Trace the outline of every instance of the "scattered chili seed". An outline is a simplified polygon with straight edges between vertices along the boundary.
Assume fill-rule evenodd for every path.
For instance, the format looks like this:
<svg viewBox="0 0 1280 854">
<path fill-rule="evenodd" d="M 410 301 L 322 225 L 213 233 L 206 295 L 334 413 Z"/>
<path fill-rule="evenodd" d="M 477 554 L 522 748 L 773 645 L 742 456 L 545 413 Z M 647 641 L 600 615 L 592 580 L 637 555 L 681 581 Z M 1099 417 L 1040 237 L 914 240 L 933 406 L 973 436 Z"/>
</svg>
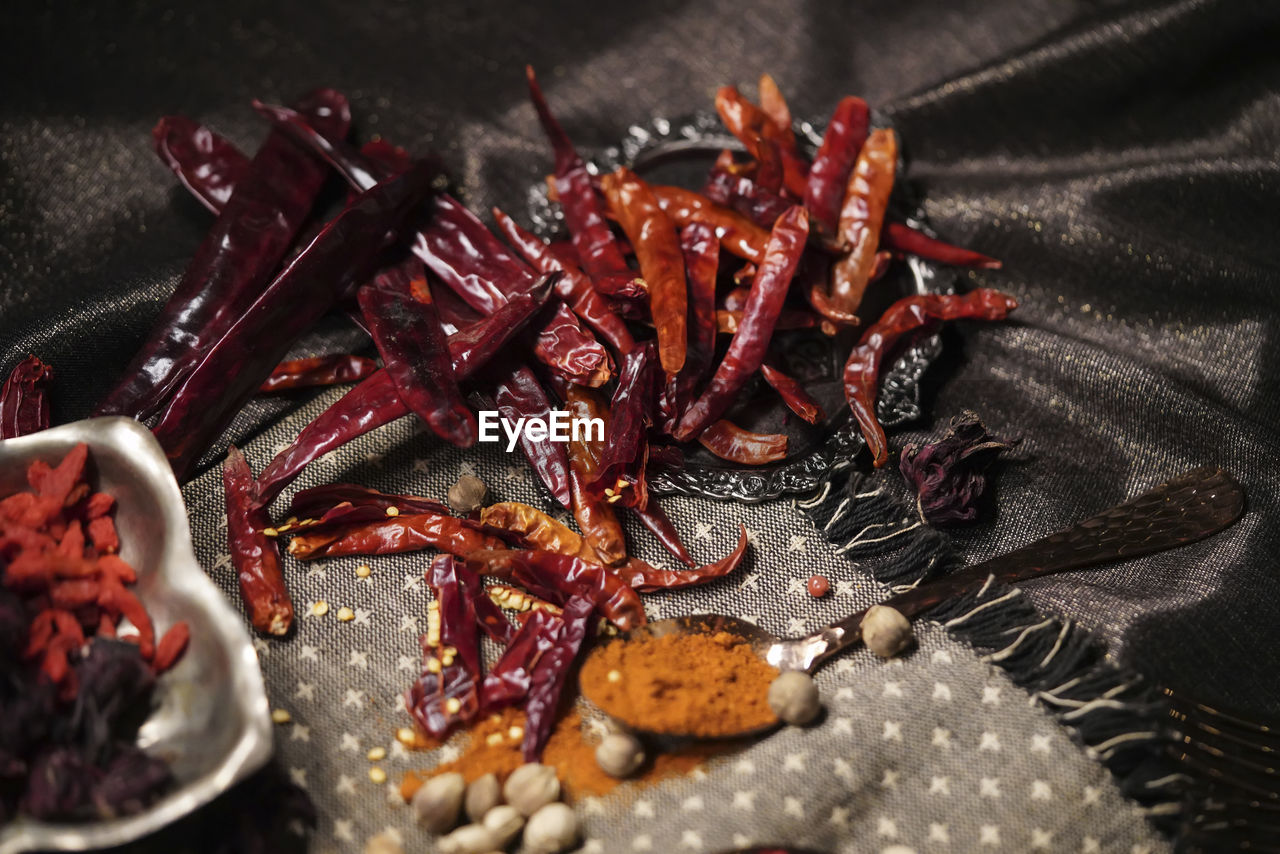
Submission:
<svg viewBox="0 0 1280 854">
<path fill-rule="evenodd" d="M 338 609 L 336 616 L 339 621 L 348 622 L 355 619 L 355 614 L 353 610 L 348 607 L 344 606 Z"/>
<path fill-rule="evenodd" d="M 369 770 L 369 777 L 372 782 L 376 784 L 384 784 L 387 780 L 387 775 L 385 771 L 379 767 L 374 767 Z"/>
<path fill-rule="evenodd" d="M 522 739 L 524 734 L 524 729 L 520 726 L 511 726 L 508 731 L 508 737 L 514 741 Z"/>
<path fill-rule="evenodd" d="M 503 737 L 501 733 L 490 733 L 486 738 L 486 743 L 490 746 L 497 746 L 502 743 Z"/>
<path fill-rule="evenodd" d="M 622 673 L 618 670 L 610 670 L 606 676 L 607 681 L 614 683 L 618 683 L 622 681 Z"/>
<path fill-rule="evenodd" d="M 409 727 L 400 727 L 396 733 L 396 738 L 398 742 L 407 747 L 415 746 L 417 742 L 417 736 L 413 729 Z"/>
<path fill-rule="evenodd" d="M 820 598 L 824 596 L 829 592 L 830 586 L 829 580 L 823 576 L 819 575 L 813 575 L 808 578 L 806 586 L 808 593 L 815 598 Z"/>
<path fill-rule="evenodd" d="M 379 761 L 385 758 L 387 754 L 386 749 L 380 746 L 368 750 L 367 758 L 371 761 Z"/>
<path fill-rule="evenodd" d="M 370 566 L 363 564 L 356 567 L 355 574 L 360 578 L 366 578 L 370 576 L 372 572 L 372 570 Z M 396 508 L 388 508 L 392 510 Z M 396 514 L 388 514 L 392 516 Z"/>
<path fill-rule="evenodd" d="M 291 722 L 292 718 L 290 713 L 284 709 L 276 709 L 271 712 L 271 718 L 274 723 L 279 724 L 286 724 Z"/>
<path fill-rule="evenodd" d="M 454 697 L 449 697 L 445 703 L 445 709 L 448 714 L 456 714 L 461 708 L 461 701 Z"/>
<path fill-rule="evenodd" d="M 323 616 L 328 613 L 329 609 L 328 603 L 322 600 L 312 603 L 311 611 L 314 616 Z"/>
</svg>

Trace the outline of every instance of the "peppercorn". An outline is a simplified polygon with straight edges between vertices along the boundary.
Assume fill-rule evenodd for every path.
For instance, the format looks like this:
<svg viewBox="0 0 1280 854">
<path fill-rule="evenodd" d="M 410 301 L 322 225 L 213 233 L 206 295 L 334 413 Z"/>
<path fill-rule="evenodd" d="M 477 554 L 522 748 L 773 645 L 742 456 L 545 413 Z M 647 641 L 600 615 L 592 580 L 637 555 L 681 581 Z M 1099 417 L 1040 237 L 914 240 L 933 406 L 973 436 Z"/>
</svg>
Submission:
<svg viewBox="0 0 1280 854">
<path fill-rule="evenodd" d="M 768 690 L 768 704 L 778 718 L 786 723 L 794 725 L 803 725 L 815 720 L 821 709 L 821 702 L 817 686 L 809 675 L 801 671 L 786 671 L 774 679 Z"/>
<path fill-rule="evenodd" d="M 490 772 L 471 782 L 466 789 L 464 799 L 464 809 L 467 816 L 474 822 L 481 822 L 489 811 L 500 804 L 502 800 L 501 787 L 496 775 Z"/>
<path fill-rule="evenodd" d="M 815 598 L 820 598 L 824 596 L 829 592 L 830 584 L 829 580 L 823 576 L 814 574 L 808 578 L 806 586 L 808 593 Z"/>
<path fill-rule="evenodd" d="M 877 655 L 886 658 L 893 657 L 910 645 L 915 637 L 909 620 L 899 611 L 889 606 L 875 605 L 868 610 L 861 623 L 862 638 L 867 648 Z"/>
<path fill-rule="evenodd" d="M 363 854 L 404 854 L 404 849 L 395 839 L 385 833 L 381 833 L 371 837 L 367 840 L 363 850 Z"/>
<path fill-rule="evenodd" d="M 525 848 L 534 854 L 557 854 L 572 847 L 578 838 L 578 822 L 572 809 L 563 803 L 556 802 L 547 804 L 535 812 L 529 819 L 525 827 L 523 839 Z"/>
<path fill-rule="evenodd" d="M 457 823 L 462 806 L 465 787 L 465 781 L 461 773 L 454 772 L 439 775 L 426 781 L 413 796 L 412 805 L 419 822 L 430 832 L 439 833 L 447 831 Z"/>
<path fill-rule="evenodd" d="M 524 816 L 530 816 L 542 807 L 557 800 L 560 795 L 560 784 L 553 767 L 537 763 L 527 763 L 515 769 L 509 776 L 503 788 L 503 792 L 506 802 L 516 808 Z"/>
<path fill-rule="evenodd" d="M 488 489 L 484 482 L 478 478 L 470 475 L 463 475 L 447 490 L 447 500 L 452 509 L 457 513 L 465 515 L 483 506 L 488 496 Z"/>
<path fill-rule="evenodd" d="M 516 808 L 509 805 L 498 805 L 489 810 L 484 816 L 482 824 L 492 835 L 495 842 L 495 848 L 506 848 L 522 830 L 525 824 L 525 819 Z"/>
<path fill-rule="evenodd" d="M 470 824 L 458 828 L 437 841 L 437 848 L 440 854 L 487 854 L 497 847 L 492 832 L 481 824 Z"/>
<path fill-rule="evenodd" d="M 628 733 L 613 733 L 606 736 L 596 748 L 595 755 L 597 763 L 604 772 L 616 778 L 626 778 L 633 774 L 644 763 L 645 755 L 643 746 L 636 737 Z"/>
</svg>

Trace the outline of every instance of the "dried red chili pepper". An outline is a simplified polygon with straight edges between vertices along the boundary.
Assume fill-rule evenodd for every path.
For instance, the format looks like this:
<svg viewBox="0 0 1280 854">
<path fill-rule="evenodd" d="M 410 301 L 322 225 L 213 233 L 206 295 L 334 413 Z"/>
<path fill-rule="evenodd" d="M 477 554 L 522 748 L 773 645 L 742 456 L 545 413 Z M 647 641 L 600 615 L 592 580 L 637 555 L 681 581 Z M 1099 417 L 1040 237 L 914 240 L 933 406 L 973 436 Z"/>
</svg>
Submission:
<svg viewBox="0 0 1280 854">
<path fill-rule="evenodd" d="M 808 237 L 808 216 L 802 207 L 795 206 L 780 218 L 772 231 L 766 254 L 754 279 L 742 321 L 706 390 L 683 415 L 674 433 L 679 441 L 689 441 L 724 414 L 745 382 L 761 365 L 790 284 Z"/>
<path fill-rule="evenodd" d="M 515 502 L 500 502 L 480 509 L 480 521 L 485 524 L 517 533 L 527 541 L 530 547 L 567 555 L 576 556 L 590 562 L 599 563 L 601 559 L 594 549 L 577 533 L 545 513 L 527 505 Z"/>
<path fill-rule="evenodd" d="M 818 235 L 833 236 L 837 233 L 840 211 L 848 179 L 868 134 L 870 117 L 868 104 L 861 98 L 848 96 L 841 99 L 831 117 L 810 169 L 804 195 L 804 203 L 814 220 L 814 230 Z"/>
<path fill-rule="evenodd" d="M 49 404 L 45 388 L 53 379 L 53 369 L 32 354 L 15 366 L 0 389 L 0 440 L 14 438 L 47 429 L 50 425 Z"/>
<path fill-rule="evenodd" d="M 811 290 L 810 303 L 823 315 L 837 322 L 845 322 L 856 313 L 875 267 L 881 229 L 893 185 L 897 160 L 897 140 L 891 129 L 878 129 L 870 133 L 860 152 L 846 188 L 838 225 L 838 239 L 848 252 L 832 264 L 829 284 L 825 290 L 820 287 Z"/>
<path fill-rule="evenodd" d="M 761 465 L 781 460 L 786 457 L 788 441 L 785 434 L 762 434 L 748 431 L 728 421 L 721 419 L 707 426 L 698 437 L 698 442 L 719 458 L 742 465 Z"/>
<path fill-rule="evenodd" d="M 572 665 L 595 626 L 595 606 L 592 600 L 578 596 L 571 596 L 564 606 L 563 625 L 552 646 L 542 654 L 532 668 L 525 706 L 526 717 L 522 753 L 525 762 L 537 762 L 554 726 L 562 692 Z"/>
<path fill-rule="evenodd" d="M 288 554 L 300 560 L 351 555 L 375 555 L 400 553 L 432 549 L 462 556 L 477 550 L 503 547 L 501 540 L 478 529 L 476 525 L 464 519 L 431 513 L 397 515 L 370 522 L 341 525 L 333 529 L 294 536 L 288 544 Z"/>
<path fill-rule="evenodd" d="M 598 469 L 603 437 L 592 438 L 587 430 L 571 433 L 568 447 L 571 481 L 572 511 L 584 538 L 596 552 L 600 560 L 608 564 L 615 564 L 626 557 L 626 544 L 624 532 L 613 508 L 605 498 L 588 488 L 587 481 Z M 599 419 L 607 426 L 609 413 L 607 406 L 596 392 L 571 385 L 565 395 L 566 408 L 573 419 Z"/>
<path fill-rule="evenodd" d="M 358 382 L 379 369 L 376 360 L 352 354 L 333 354 L 284 361 L 279 363 L 259 389 L 260 394 L 311 387 L 325 386 Z"/>
<path fill-rule="evenodd" d="M 772 328 L 776 331 L 819 328 L 825 321 L 811 312 L 795 309 L 781 309 Z M 717 310 L 715 314 L 716 329 L 719 334 L 736 334 L 743 324 L 745 313 L 739 310 Z"/>
<path fill-rule="evenodd" d="M 238 319 L 184 381 L 153 431 L 180 477 L 187 474 L 214 438 L 221 433 L 271 372 L 297 337 L 311 327 L 340 297 L 365 280 L 387 238 L 430 189 L 436 170 L 428 164 L 423 164 L 364 193 L 343 210 Z"/>
<path fill-rule="evenodd" d="M 513 423 L 528 418 L 546 422 L 549 418 L 552 408 L 546 393 L 530 369 L 522 365 L 504 369 L 497 374 L 494 401 L 502 417 Z M 563 443 L 537 440 L 530 437 L 528 431 L 521 430 L 519 441 L 522 450 L 535 471 L 555 500 L 568 509 L 572 507 L 568 457 Z"/>
<path fill-rule="evenodd" d="M 214 214 L 218 214 L 226 205 L 235 187 L 249 173 L 250 160 L 231 143 L 209 129 L 184 116 L 165 116 L 152 129 L 153 148 L 163 163 L 173 172 L 192 195 Z"/>
<path fill-rule="evenodd" d="M 624 167 L 602 178 L 602 188 L 610 210 L 635 249 L 637 259 L 648 288 L 649 304 L 657 336 L 659 360 L 667 374 L 679 373 L 686 358 L 687 291 L 683 257 L 674 226 L 659 204 L 650 187 L 630 170 Z"/>
<path fill-rule="evenodd" d="M 438 739 L 444 737 L 456 726 L 473 720 L 479 711 L 479 696 L 477 688 L 477 677 L 468 671 L 455 656 L 449 664 L 443 664 L 445 658 L 442 649 L 424 647 L 424 670 L 411 687 L 405 699 L 407 709 L 425 732 Z"/>
<path fill-rule="evenodd" d="M 653 424 L 658 386 L 658 362 L 655 344 L 650 341 L 640 345 L 624 358 L 617 387 L 611 399 L 606 437 L 596 471 L 587 478 L 590 488 L 614 502 L 620 501 L 626 506 L 644 506 L 647 501 L 647 487 L 644 468 L 647 457 L 647 429 Z"/>
<path fill-rule="evenodd" d="M 544 274 L 559 272 L 563 274 L 557 284 L 557 294 L 569 304 L 577 314 L 621 354 L 626 355 L 636 344 L 622 321 L 597 292 L 590 279 L 574 261 L 559 255 L 535 235 L 521 227 L 495 206 L 492 212 L 501 232 L 528 263 Z"/>
<path fill-rule="evenodd" d="M 795 202 L 780 194 L 766 189 L 750 176 L 731 171 L 717 166 L 710 173 L 702 191 L 711 201 L 739 212 L 761 228 L 771 228 L 776 219 Z"/>
<path fill-rule="evenodd" d="M 572 596 L 580 596 L 593 602 L 600 614 L 622 631 L 627 631 L 646 622 L 643 604 L 639 596 L 617 573 L 602 565 L 589 563 L 578 558 L 541 551 L 496 550 L 485 552 L 475 552 L 467 557 L 468 565 L 480 574 L 513 579 L 535 595 L 564 606 Z"/>
<path fill-rule="evenodd" d="M 796 380 L 765 362 L 761 367 L 761 373 L 767 384 L 777 391 L 788 408 L 802 419 L 811 424 L 816 424 L 826 419 L 826 415 L 820 404 L 810 396 Z"/>
<path fill-rule="evenodd" d="M 440 619 L 440 642 L 444 646 L 453 648 L 466 671 L 475 678 L 482 674 L 478 631 L 478 621 L 475 605 L 479 598 L 488 599 L 480 594 L 479 579 L 464 564 L 460 564 L 453 556 L 445 554 L 436 558 L 428 569 L 426 580 L 433 589 Z"/>
<path fill-rule="evenodd" d="M 766 113 L 746 99 L 733 86 L 725 86 L 718 90 L 715 101 L 717 111 L 729 131 L 751 149 L 753 138 L 757 135 L 778 144 L 784 171 L 784 184 L 788 192 L 797 199 L 804 197 L 809 166 L 799 155 L 795 148 L 794 136 L 790 128 L 784 128 L 774 123 Z"/>
<path fill-rule="evenodd" d="M 272 133 L 254 158 L 188 266 L 179 285 L 165 305 L 146 340 L 117 383 L 95 410 L 96 415 L 114 414 L 145 418 L 159 411 L 238 320 L 261 295 L 311 209 L 327 174 L 324 165 L 280 133 Z M 342 138 L 348 131 L 351 115 L 345 96 L 323 88 L 304 97 L 297 107 L 327 137 Z M 202 402 L 208 403 L 210 395 L 202 395 Z"/>
<path fill-rule="evenodd" d="M 583 269 L 594 278 L 601 276 L 628 272 L 627 264 L 609 226 L 585 165 L 558 121 L 550 110 L 531 66 L 527 66 L 526 71 L 531 99 L 540 122 L 553 148 L 555 159 L 555 181 L 556 195 Z"/>
<path fill-rule="evenodd" d="M 401 400 L 430 427 L 435 434 L 458 447 L 469 447 L 475 443 L 478 431 L 475 417 L 464 401 L 453 371 L 445 333 L 431 297 L 420 262 L 414 257 L 380 273 L 371 282 L 361 287 L 357 295 L 360 307 L 385 366 Z"/>
<path fill-rule="evenodd" d="M 663 209 L 678 227 L 683 227 L 695 222 L 706 224 L 714 229 L 723 249 L 739 257 L 757 264 L 762 262 L 769 237 L 769 232 L 738 212 L 715 203 L 697 192 L 679 187 L 663 185 L 651 187 Z"/>
<path fill-rule="evenodd" d="M 651 494 L 645 507 L 633 507 L 627 508 L 633 513 L 646 529 L 653 533 L 663 547 L 680 561 L 690 566 L 694 566 L 695 562 L 689 553 L 673 523 L 659 504 L 657 498 Z"/>
<path fill-rule="evenodd" d="M 949 265 L 976 267 L 986 269 L 1000 269 L 1003 264 L 999 260 L 965 248 L 955 246 L 929 236 L 905 223 L 888 222 L 881 233 L 881 245 L 892 249 Z"/>
<path fill-rule="evenodd" d="M 229 551 L 238 576 L 240 589 L 254 628 L 263 633 L 280 636 L 288 632 L 292 622 L 294 611 L 283 577 L 276 541 L 265 533 L 270 526 L 265 510 L 256 506 L 253 475 L 242 453 L 232 445 L 224 465 L 223 472 Z"/>
<path fill-rule="evenodd" d="M 540 659 L 552 648 L 564 625 L 563 621 L 558 615 L 539 609 L 528 612 L 529 616 L 508 643 L 503 653 L 486 675 L 480 687 L 480 708 L 483 713 L 490 713 L 518 702 L 527 695 L 531 682 L 531 671 Z"/>
<path fill-rule="evenodd" d="M 791 112 L 785 99 L 771 75 L 763 73 L 759 81 L 760 108 L 767 116 L 777 130 L 780 143 L 794 151 L 796 147 Z"/>
<path fill-rule="evenodd" d="M 737 545 L 730 554 L 718 561 L 700 568 L 684 570 L 664 570 L 653 567 L 633 557 L 620 572 L 625 581 L 634 589 L 641 592 L 675 589 L 703 584 L 731 573 L 739 566 L 746 552 L 748 541 L 745 527 L 740 526 L 740 533 Z"/>
<path fill-rule="evenodd" d="M 384 493 L 374 489 L 354 484 L 337 483 L 318 486 L 296 492 L 290 500 L 290 513 L 299 518 L 308 518 L 322 515 L 341 503 L 373 507 L 387 515 L 397 515 L 401 513 L 435 513 L 447 516 L 450 511 L 446 505 L 436 500 L 419 496 Z M 394 514 L 385 511 L 394 510 Z"/>
<path fill-rule="evenodd" d="M 542 316 L 551 315 L 545 323 L 540 322 L 540 328 L 533 351 L 540 361 L 553 367 L 563 376 L 573 382 L 590 387 L 601 387 L 612 377 L 612 367 L 607 354 L 593 336 L 580 325 L 576 315 L 562 302 L 556 302 L 552 307 L 545 311 Z"/>
<path fill-rule="evenodd" d="M 858 346 L 853 349 L 846 364 L 843 378 L 847 400 L 861 429 L 876 468 L 882 467 L 888 460 L 887 440 L 875 412 L 880 370 L 884 357 L 903 337 L 932 323 L 960 319 L 1001 320 L 1018 305 L 1015 299 L 992 289 L 978 289 L 962 295 L 933 294 L 908 296 L 898 300 L 886 310 L 879 320 L 865 331 Z"/>
</svg>

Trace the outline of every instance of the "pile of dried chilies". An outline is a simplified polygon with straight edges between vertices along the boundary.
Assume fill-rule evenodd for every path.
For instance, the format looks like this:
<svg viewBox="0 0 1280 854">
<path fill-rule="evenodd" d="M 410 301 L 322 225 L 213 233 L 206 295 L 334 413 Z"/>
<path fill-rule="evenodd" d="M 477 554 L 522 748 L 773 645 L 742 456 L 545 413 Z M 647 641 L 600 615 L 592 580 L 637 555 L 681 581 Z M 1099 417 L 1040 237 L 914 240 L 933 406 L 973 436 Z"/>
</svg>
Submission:
<svg viewBox="0 0 1280 854">
<path fill-rule="evenodd" d="M 998 292 L 905 297 L 878 319 L 858 317 L 864 294 L 893 258 L 908 252 L 948 264 L 998 268 L 999 262 L 885 219 L 899 158 L 893 130 L 872 127 L 867 103 L 853 96 L 841 100 L 812 159 L 799 147 L 787 105 L 770 77 L 762 78 L 759 107 L 728 86 L 718 92 L 715 107 L 743 150 L 722 152 L 700 190 L 651 184 L 629 169 L 593 176 L 558 122 L 529 68 L 528 90 L 555 157 L 548 190 L 563 212 L 569 240 L 545 242 L 495 208 L 498 236 L 446 191 L 434 159 L 415 160 L 385 141 L 349 144 L 350 110 L 342 94 L 322 88 L 287 107 L 254 103 L 273 129 L 253 158 L 190 119 L 167 117 L 154 128 L 155 151 L 216 219 L 134 362 L 96 411 L 150 419 L 179 476 L 187 476 L 252 395 L 314 385 L 357 383 L 257 474 L 233 447 L 223 468 L 232 556 L 255 628 L 281 636 L 294 617 L 283 579 L 278 541 L 296 558 L 432 549 L 443 553 L 427 574 L 437 596 L 440 636 L 427 646 L 427 669 L 410 698 L 422 728 L 436 735 L 481 713 L 521 700 L 529 715 L 526 755 L 537 756 L 568 667 L 601 618 L 622 629 L 645 620 L 637 592 L 697 583 L 731 572 L 743 558 L 745 539 L 722 561 L 698 569 L 646 482 L 649 464 L 680 466 L 682 443 L 695 442 L 735 464 L 762 464 L 786 457 L 787 436 L 755 434 L 725 419 L 757 373 L 795 415 L 813 424 L 826 416 L 799 382 L 782 371 L 773 346 L 778 331 L 869 324 L 845 366 L 846 394 L 878 467 L 889 457 L 874 410 L 881 365 L 905 337 L 949 319 L 1002 319 L 1016 303 Z M 507 419 L 546 417 L 553 409 L 604 420 L 604 441 L 539 442 L 522 433 L 521 448 L 553 499 L 574 513 L 580 535 L 529 506 L 496 505 L 460 518 L 433 500 L 335 484 L 295 494 L 288 521 L 274 525 L 267 509 L 312 461 L 377 427 L 414 414 L 439 438 L 464 448 L 477 440 L 476 408 L 496 409 Z M 368 334 L 381 362 L 345 353 L 281 362 L 302 335 L 331 310 L 343 311 Z M 628 557 L 618 513 L 634 514 L 687 569 L 663 570 Z M 21 367 L 0 411 L 28 430 L 41 406 L 30 391 L 40 372 Z M 514 628 L 480 584 L 481 574 L 516 583 L 505 595 L 546 601 Z M 345 207 L 327 222 L 314 208 L 331 170 L 351 186 Z M 484 673 L 478 656 L 478 631 L 505 645 L 503 659 Z"/>
<path fill-rule="evenodd" d="M 144 718 L 155 676 L 173 666 L 185 651 L 190 631 L 185 623 L 177 623 L 157 640 L 151 619 L 132 590 L 137 574 L 118 554 L 119 542 L 111 514 L 116 500 L 109 494 L 92 492 L 87 479 L 88 447 L 82 444 L 73 448 L 55 467 L 37 459 L 26 470 L 30 489 L 0 498 L 0 711 L 6 722 L 0 729 L 0 822 L 18 811 L 39 818 L 107 818 L 139 811 L 159 794 L 170 779 L 165 761 L 144 753 L 133 744 L 138 724 Z"/>
</svg>

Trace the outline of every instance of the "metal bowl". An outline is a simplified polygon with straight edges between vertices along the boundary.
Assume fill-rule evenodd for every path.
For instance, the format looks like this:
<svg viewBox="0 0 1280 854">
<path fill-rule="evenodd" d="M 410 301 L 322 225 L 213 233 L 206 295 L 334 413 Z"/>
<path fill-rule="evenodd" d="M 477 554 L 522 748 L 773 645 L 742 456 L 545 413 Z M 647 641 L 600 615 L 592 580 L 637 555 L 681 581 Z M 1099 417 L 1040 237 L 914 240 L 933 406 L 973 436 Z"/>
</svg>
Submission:
<svg viewBox="0 0 1280 854">
<path fill-rule="evenodd" d="M 182 661 L 158 681 L 153 710 L 138 734 L 139 746 L 168 762 L 177 784 L 168 794 L 140 814 L 108 821 L 52 824 L 20 818 L 0 828 L 0 854 L 34 851 L 75 851 L 119 846 L 155 831 L 207 803 L 266 763 L 273 751 L 269 710 L 257 657 L 243 621 L 195 560 L 184 502 L 163 451 L 146 428 L 128 418 L 100 418 L 77 422 L 25 437 L 0 442 L 0 496 L 24 489 L 27 464 L 38 459 L 55 464 L 78 442 L 88 443 L 95 488 L 117 496 L 118 504 L 115 519 L 121 542 L 121 556 L 138 571 L 137 593 L 153 619 L 158 636 L 179 619 L 188 622 L 192 636 Z"/>
</svg>

